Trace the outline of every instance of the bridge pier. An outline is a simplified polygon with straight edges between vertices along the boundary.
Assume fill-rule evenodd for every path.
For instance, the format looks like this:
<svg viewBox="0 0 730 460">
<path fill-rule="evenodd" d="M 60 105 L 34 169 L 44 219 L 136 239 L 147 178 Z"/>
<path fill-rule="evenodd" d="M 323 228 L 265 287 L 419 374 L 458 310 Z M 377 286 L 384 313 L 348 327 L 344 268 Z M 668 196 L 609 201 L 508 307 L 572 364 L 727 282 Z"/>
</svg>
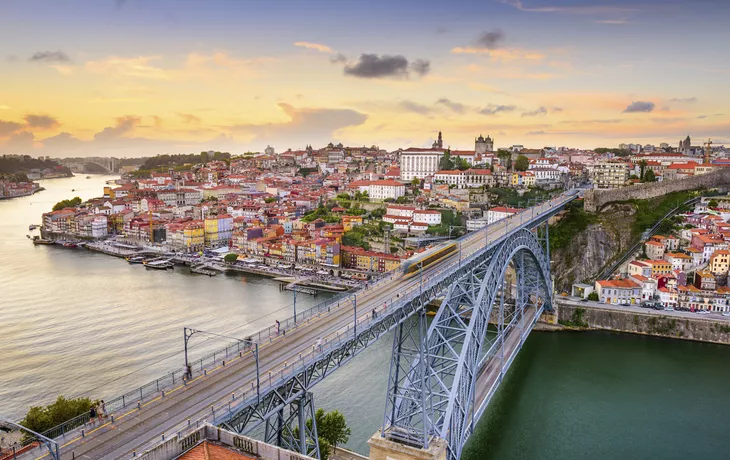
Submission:
<svg viewBox="0 0 730 460">
<path fill-rule="evenodd" d="M 441 438 L 435 438 L 431 439 L 427 448 L 414 447 L 393 441 L 381 435 L 381 431 L 379 430 L 367 441 L 370 447 L 369 460 L 446 460 L 447 456 L 447 442 Z"/>
</svg>

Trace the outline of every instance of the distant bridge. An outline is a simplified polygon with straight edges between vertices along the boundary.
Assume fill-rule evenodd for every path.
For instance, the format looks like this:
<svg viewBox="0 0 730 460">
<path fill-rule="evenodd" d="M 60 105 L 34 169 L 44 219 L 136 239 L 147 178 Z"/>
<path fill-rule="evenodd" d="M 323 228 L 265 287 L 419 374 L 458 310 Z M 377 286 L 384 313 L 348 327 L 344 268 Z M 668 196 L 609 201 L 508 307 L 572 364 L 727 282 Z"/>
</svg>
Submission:
<svg viewBox="0 0 730 460">
<path fill-rule="evenodd" d="M 61 160 L 62 164 L 71 168 L 75 172 L 80 173 L 95 172 L 97 171 L 89 171 L 88 165 L 92 165 L 107 174 L 119 172 L 119 159 L 114 157 L 87 157 L 85 158 L 76 158 Z"/>
<path fill-rule="evenodd" d="M 106 403 L 114 417 L 101 426 L 81 431 L 88 414 L 41 434 L 59 442 L 62 458 L 128 459 L 173 436 L 182 439 L 203 422 L 220 425 L 242 434 L 260 432 L 265 441 L 318 458 L 319 454 L 315 424 L 308 427 L 304 421 L 315 418 L 311 388 L 391 330 L 395 330 L 384 419 L 379 439 L 381 444 L 419 449 L 429 448 L 434 442 L 445 443 L 449 460 L 459 460 L 462 449 L 539 316 L 552 305 L 548 219 L 579 195 L 575 190 L 457 239 L 458 251 L 404 279 L 397 272 L 366 287 L 345 293 L 251 336 L 241 338 L 216 355 L 189 364 L 189 377 L 181 369 Z M 441 299 L 441 306 L 429 327 L 426 320 L 426 304 Z M 514 280 L 505 281 L 508 271 L 514 275 Z"/>
</svg>

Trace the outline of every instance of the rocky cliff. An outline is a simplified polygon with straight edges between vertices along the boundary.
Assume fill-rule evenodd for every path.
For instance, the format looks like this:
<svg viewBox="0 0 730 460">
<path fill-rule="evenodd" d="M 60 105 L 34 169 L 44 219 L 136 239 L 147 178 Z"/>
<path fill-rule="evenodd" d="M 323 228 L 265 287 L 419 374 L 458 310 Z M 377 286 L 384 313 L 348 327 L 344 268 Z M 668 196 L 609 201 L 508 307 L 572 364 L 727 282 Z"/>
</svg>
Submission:
<svg viewBox="0 0 730 460">
<path fill-rule="evenodd" d="M 636 212 L 635 208 L 631 203 L 620 204 L 616 203 L 607 205 L 597 216 L 598 221 L 589 225 L 585 230 L 579 233 L 564 247 L 553 251 L 550 257 L 553 261 L 552 272 L 555 278 L 555 289 L 559 292 L 570 292 L 572 283 L 586 281 L 590 282 L 607 264 L 622 254 L 634 244 L 636 240 L 632 236 L 632 226 L 635 220 Z"/>
</svg>

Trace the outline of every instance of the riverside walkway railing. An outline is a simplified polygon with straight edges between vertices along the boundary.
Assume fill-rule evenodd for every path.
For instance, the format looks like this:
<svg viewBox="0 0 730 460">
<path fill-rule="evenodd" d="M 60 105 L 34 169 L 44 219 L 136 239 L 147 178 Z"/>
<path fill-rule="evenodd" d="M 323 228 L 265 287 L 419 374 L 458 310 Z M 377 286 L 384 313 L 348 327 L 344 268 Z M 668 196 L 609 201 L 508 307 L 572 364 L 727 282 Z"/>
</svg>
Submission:
<svg viewBox="0 0 730 460">
<path fill-rule="evenodd" d="M 365 286 L 339 294 L 280 322 L 277 332 L 277 326 L 269 326 L 247 336 L 245 341 L 232 342 L 225 347 L 190 363 L 192 375 L 204 375 L 211 369 L 233 357 L 239 357 L 251 347 L 253 343 L 260 344 L 270 342 L 275 338 L 320 315 L 350 301 L 354 295 L 361 291 L 376 289 L 384 283 L 390 281 L 396 274 L 392 272 L 370 281 Z M 128 408 L 137 407 L 162 395 L 168 390 L 185 383 L 185 370 L 181 365 L 180 369 L 171 371 L 163 376 L 126 393 L 105 401 L 106 414 L 113 420 L 115 413 Z M 84 413 L 40 434 L 51 439 L 85 436 L 86 428 L 90 421 L 90 413 Z M 459 241 L 469 238 L 474 238 L 479 234 L 485 234 L 503 223 L 499 221 L 454 240 Z M 565 196 L 554 206 L 561 206 L 576 197 Z M 521 213 L 512 218 L 519 217 L 521 222 L 525 215 Z"/>
</svg>

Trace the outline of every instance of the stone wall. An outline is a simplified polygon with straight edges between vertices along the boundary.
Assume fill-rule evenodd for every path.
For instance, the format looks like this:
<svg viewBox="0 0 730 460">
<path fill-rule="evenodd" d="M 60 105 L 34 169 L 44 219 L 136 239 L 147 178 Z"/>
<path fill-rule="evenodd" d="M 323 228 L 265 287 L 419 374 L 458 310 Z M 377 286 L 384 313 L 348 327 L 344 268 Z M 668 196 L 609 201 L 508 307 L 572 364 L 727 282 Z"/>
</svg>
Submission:
<svg viewBox="0 0 730 460">
<path fill-rule="evenodd" d="M 703 318 L 700 314 L 695 318 L 685 318 L 653 313 L 636 313 L 632 311 L 621 311 L 592 307 L 588 304 L 579 307 L 572 304 L 567 304 L 557 301 L 558 319 L 561 324 L 592 329 L 599 329 L 647 335 L 730 345 L 730 322 Z"/>
<path fill-rule="evenodd" d="M 584 207 L 586 211 L 595 212 L 607 203 L 632 199 L 648 199 L 664 195 L 673 192 L 730 185 L 730 168 L 724 168 L 707 174 L 672 180 L 634 185 L 617 189 L 605 190 L 590 190 L 585 193 Z"/>
</svg>

